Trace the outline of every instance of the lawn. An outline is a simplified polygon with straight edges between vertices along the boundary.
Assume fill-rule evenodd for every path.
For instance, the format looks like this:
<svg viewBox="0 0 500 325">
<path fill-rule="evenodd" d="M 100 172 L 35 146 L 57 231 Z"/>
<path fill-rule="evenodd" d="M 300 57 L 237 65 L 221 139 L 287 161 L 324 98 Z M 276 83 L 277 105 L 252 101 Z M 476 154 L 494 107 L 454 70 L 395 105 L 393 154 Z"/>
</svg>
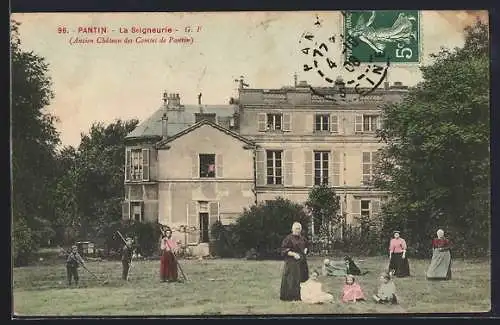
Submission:
<svg viewBox="0 0 500 325">
<path fill-rule="evenodd" d="M 280 302 L 279 297 L 282 261 L 250 261 L 235 259 L 216 259 L 212 260 L 181 260 L 182 267 L 188 278 L 186 283 L 159 283 L 159 261 L 136 261 L 132 267 L 129 282 L 121 281 L 121 261 L 88 262 L 86 267 L 108 283 L 104 284 L 94 279 L 84 270 L 80 268 L 80 288 L 67 288 L 64 262 L 60 260 L 57 264 L 32 266 L 13 269 L 13 298 L 14 310 L 17 315 L 35 316 L 130 315 L 170 315 L 273 314 L 348 314 L 381 313 L 485 312 L 490 310 L 490 261 L 453 260 L 453 277 L 452 281 L 430 282 L 425 279 L 425 273 L 429 260 L 410 260 L 412 277 L 395 280 L 400 301 L 398 306 L 378 305 L 370 301 L 353 304 L 344 304 L 338 301 L 332 304 L 318 305 L 309 305 L 299 302 Z M 358 258 L 360 268 L 370 273 L 357 278 L 367 296 L 371 296 L 377 289 L 379 273 L 387 263 L 387 259 L 380 257 Z M 339 298 L 344 278 L 320 277 L 324 290 Z M 311 258 L 308 265 L 312 268 L 321 266 L 321 258 Z"/>
</svg>

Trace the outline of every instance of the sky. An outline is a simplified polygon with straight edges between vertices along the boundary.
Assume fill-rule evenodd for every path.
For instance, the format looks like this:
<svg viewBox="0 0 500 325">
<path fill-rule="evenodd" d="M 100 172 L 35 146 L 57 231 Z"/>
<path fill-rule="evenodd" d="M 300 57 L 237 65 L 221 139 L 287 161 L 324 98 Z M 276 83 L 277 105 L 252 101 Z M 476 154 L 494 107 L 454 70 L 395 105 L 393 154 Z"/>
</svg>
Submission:
<svg viewBox="0 0 500 325">
<path fill-rule="evenodd" d="M 342 34 L 342 16 L 340 12 L 241 12 L 195 13 L 14 13 L 11 18 L 21 23 L 19 28 L 22 48 L 44 57 L 49 65 L 49 75 L 52 80 L 55 97 L 46 110 L 58 117 L 57 127 L 63 145 L 79 146 L 81 133 L 87 133 L 93 122 L 110 123 L 117 119 L 127 120 L 134 118 L 144 120 L 161 106 L 163 92 L 179 93 L 182 104 L 198 104 L 198 94 L 202 93 L 202 104 L 228 104 L 229 98 L 237 96 L 237 85 L 234 80 L 242 74 L 251 88 L 280 88 L 294 83 L 294 74 L 314 86 L 328 86 L 326 82 L 316 74 L 311 75 L 303 71 L 304 58 L 299 41 L 304 32 L 310 32 L 326 40 L 329 34 Z M 438 52 L 441 47 L 451 48 L 463 45 L 463 29 L 478 17 L 484 22 L 488 22 L 488 11 L 421 11 L 421 29 L 422 65 L 431 63 L 429 54 Z M 415 85 L 421 78 L 417 63 L 390 67 L 389 82 L 399 81 L 407 85 Z M 163 34 L 148 34 L 132 33 L 132 28 L 164 28 L 168 32 Z M 115 39 L 130 38 L 131 43 L 96 43 L 99 36 Z M 107 27 L 106 35 L 85 33 L 87 27 Z M 156 39 L 157 43 L 140 43 L 137 37 Z M 76 38 L 93 39 L 94 43 L 73 43 Z M 317 15 L 323 24 L 319 29 L 314 25 Z M 341 46 L 331 51 L 340 59 Z M 190 42 L 174 42 L 173 39 L 188 39 Z M 161 37 L 165 37 L 166 43 L 158 42 Z"/>
</svg>

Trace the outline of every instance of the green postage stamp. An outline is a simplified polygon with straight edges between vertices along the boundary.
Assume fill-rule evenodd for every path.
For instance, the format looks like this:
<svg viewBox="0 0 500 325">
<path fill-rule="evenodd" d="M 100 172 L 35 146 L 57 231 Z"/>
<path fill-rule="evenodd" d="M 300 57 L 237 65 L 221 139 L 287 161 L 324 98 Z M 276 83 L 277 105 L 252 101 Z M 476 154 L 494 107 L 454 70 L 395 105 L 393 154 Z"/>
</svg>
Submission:
<svg viewBox="0 0 500 325">
<path fill-rule="evenodd" d="M 356 40 L 356 45 L 346 51 L 347 57 L 352 56 L 356 57 L 361 62 L 384 62 L 388 60 L 392 63 L 419 63 L 421 56 L 420 14 L 418 10 L 388 10 L 386 11 L 347 11 L 344 15 L 344 35 L 349 35 Z"/>
</svg>

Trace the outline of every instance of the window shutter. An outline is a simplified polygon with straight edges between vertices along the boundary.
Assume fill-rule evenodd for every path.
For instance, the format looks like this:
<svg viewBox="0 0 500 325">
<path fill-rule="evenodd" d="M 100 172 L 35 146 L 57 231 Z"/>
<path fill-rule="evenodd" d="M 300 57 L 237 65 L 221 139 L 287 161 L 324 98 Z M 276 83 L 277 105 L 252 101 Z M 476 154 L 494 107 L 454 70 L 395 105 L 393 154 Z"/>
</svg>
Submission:
<svg viewBox="0 0 500 325">
<path fill-rule="evenodd" d="M 192 177 L 193 178 L 199 178 L 199 169 L 198 165 L 199 161 L 198 160 L 199 158 L 197 153 L 192 153 L 191 155 L 192 169 L 192 173 L 191 171 Z"/>
<path fill-rule="evenodd" d="M 362 132 L 363 130 L 363 116 L 358 114 L 356 114 L 355 119 L 355 132 Z"/>
<path fill-rule="evenodd" d="M 352 203 L 351 210 L 352 221 L 358 221 L 356 220 L 360 217 L 361 205 L 361 201 L 358 199 L 353 199 Z"/>
<path fill-rule="evenodd" d="M 216 221 L 220 219 L 219 210 L 219 202 L 210 202 L 209 205 L 209 226 L 213 225 Z"/>
<path fill-rule="evenodd" d="M 283 131 L 291 131 L 291 125 L 292 121 L 291 118 L 291 114 L 286 113 L 284 114 L 283 115 Z"/>
<path fill-rule="evenodd" d="M 311 150 L 307 150 L 305 151 L 304 152 L 304 158 L 305 163 L 304 167 L 305 173 L 305 187 L 309 187 L 313 185 L 313 151 Z"/>
<path fill-rule="evenodd" d="M 374 216 L 378 216 L 380 212 L 380 201 L 378 200 L 372 200 L 371 203 L 371 214 Z"/>
<path fill-rule="evenodd" d="M 129 218 L 130 220 L 130 201 L 123 201 L 122 204 L 122 219 L 128 220 Z"/>
<path fill-rule="evenodd" d="M 339 128 L 338 121 L 338 116 L 333 114 L 331 115 L 330 116 L 330 120 L 331 124 L 330 128 L 330 132 L 334 133 L 338 133 Z"/>
<path fill-rule="evenodd" d="M 377 128 L 379 131 L 382 127 L 382 115 L 378 115 L 380 116 L 376 116 L 377 122 L 376 120 Z"/>
<path fill-rule="evenodd" d="M 291 149 L 289 149 L 284 151 L 284 166 L 285 170 L 284 177 L 284 186 L 293 186 L 293 175 L 294 171 L 293 168 L 294 164 L 293 157 L 293 153 Z"/>
<path fill-rule="evenodd" d="M 197 243 L 199 239 L 199 233 L 200 223 L 198 211 L 197 202 L 195 201 L 190 201 L 188 204 L 188 223 L 187 227 L 188 233 L 187 237 L 188 239 L 188 243 Z M 194 226 L 197 230 L 191 230 Z"/>
<path fill-rule="evenodd" d="M 330 178 L 329 183 L 334 186 L 340 186 L 340 156 L 338 151 L 334 151 L 331 153 L 330 164 L 330 173 L 331 177 Z"/>
<path fill-rule="evenodd" d="M 217 154 L 216 157 L 216 177 L 218 178 L 222 178 L 223 176 L 223 161 L 222 154 Z"/>
<path fill-rule="evenodd" d="M 266 168 L 265 161 L 266 159 L 265 154 L 265 150 L 259 149 L 260 150 L 256 150 L 256 181 L 258 186 L 264 186 L 266 182 Z"/>
<path fill-rule="evenodd" d="M 263 132 L 266 131 L 266 119 L 267 117 L 265 113 L 258 113 L 258 122 L 257 120 L 258 126 L 258 130 L 259 132 Z"/>
<path fill-rule="evenodd" d="M 150 177 L 150 149 L 142 149 L 143 166 L 142 167 L 142 180 L 145 181 L 149 181 Z"/>
<path fill-rule="evenodd" d="M 125 181 L 129 181 L 130 180 L 131 164 L 131 149 L 126 149 L 125 166 Z"/>
</svg>

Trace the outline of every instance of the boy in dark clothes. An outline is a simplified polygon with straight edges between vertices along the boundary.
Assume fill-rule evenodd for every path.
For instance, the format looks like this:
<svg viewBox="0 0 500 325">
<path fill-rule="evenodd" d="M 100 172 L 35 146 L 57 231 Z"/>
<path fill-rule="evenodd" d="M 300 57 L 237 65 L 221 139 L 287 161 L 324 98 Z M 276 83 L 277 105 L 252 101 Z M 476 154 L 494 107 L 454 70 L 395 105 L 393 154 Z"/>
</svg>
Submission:
<svg viewBox="0 0 500 325">
<path fill-rule="evenodd" d="M 84 265 L 84 261 L 83 259 L 78 252 L 77 246 L 73 245 L 71 251 L 68 255 L 66 261 L 67 275 L 68 281 L 68 285 L 71 286 L 72 280 L 73 279 L 74 279 L 75 285 L 78 286 L 79 277 L 78 274 L 78 268 L 80 265 Z"/>
<path fill-rule="evenodd" d="M 128 237 L 127 236 L 126 243 L 122 250 L 122 279 L 126 281 L 128 280 L 128 274 L 130 267 L 132 259 L 133 253 L 133 242 L 132 238 Z"/>
</svg>

